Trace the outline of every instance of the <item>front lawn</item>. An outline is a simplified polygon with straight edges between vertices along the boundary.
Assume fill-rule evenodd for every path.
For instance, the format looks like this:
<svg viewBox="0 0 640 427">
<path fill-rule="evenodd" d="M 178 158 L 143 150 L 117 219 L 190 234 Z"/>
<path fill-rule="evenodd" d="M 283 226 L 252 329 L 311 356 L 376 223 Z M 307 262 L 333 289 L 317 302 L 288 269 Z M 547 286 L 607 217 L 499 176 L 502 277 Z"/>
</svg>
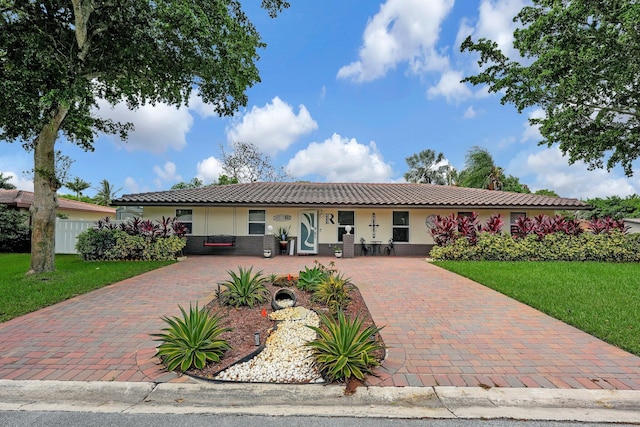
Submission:
<svg viewBox="0 0 640 427">
<path fill-rule="evenodd" d="M 30 254 L 0 254 L 0 322 L 2 322 L 56 303 L 61 301 L 151 270 L 171 264 L 174 261 L 98 262 L 85 262 L 75 255 L 56 255 L 56 272 L 39 275 L 26 276 L 25 273 L 29 270 L 30 262 Z"/>
<path fill-rule="evenodd" d="M 473 280 L 578 328 L 629 352 L 640 355 L 640 264 L 634 263 L 564 262 L 524 262 L 474 261 L 439 261 L 434 264 Z"/>
</svg>

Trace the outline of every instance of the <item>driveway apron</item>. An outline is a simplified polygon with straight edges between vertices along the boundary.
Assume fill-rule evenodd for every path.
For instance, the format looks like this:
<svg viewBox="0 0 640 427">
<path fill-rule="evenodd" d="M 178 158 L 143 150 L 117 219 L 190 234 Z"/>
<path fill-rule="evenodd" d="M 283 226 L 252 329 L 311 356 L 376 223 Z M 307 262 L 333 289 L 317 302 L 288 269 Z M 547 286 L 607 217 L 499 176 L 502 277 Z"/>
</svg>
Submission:
<svg viewBox="0 0 640 427">
<path fill-rule="evenodd" d="M 474 282 L 436 267 L 420 258 L 376 256 L 341 259 L 323 257 L 281 256 L 273 258 L 221 256 L 191 256 L 186 260 L 112 285 L 0 324 L 0 379 L 33 380 L 121 381 L 190 382 L 190 378 L 165 371 L 154 356 L 156 344 L 150 336 L 165 326 L 160 317 L 179 315 L 178 304 L 184 307 L 197 302 L 202 306 L 213 298 L 218 282 L 226 279 L 228 270 L 252 266 L 266 274 L 294 274 L 317 260 L 326 266 L 331 262 L 359 288 L 377 325 L 384 327 L 381 333 L 388 350 L 386 360 L 367 383 L 380 386 L 436 386 L 517 387 L 640 390 L 640 358 L 628 353 Z"/>
</svg>

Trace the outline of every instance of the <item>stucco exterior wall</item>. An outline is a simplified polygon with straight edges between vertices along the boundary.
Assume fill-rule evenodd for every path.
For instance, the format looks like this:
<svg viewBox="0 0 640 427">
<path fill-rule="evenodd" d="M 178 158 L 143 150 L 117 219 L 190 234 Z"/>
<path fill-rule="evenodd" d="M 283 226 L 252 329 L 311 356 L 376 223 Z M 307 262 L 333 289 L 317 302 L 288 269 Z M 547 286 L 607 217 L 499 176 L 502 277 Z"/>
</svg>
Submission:
<svg viewBox="0 0 640 427">
<path fill-rule="evenodd" d="M 368 244 L 372 241 L 379 241 L 383 251 L 393 234 L 393 211 L 408 212 L 409 222 L 409 242 L 396 242 L 394 248 L 397 255 L 426 255 L 434 243 L 425 222 L 430 215 L 447 215 L 473 211 L 471 209 L 439 210 L 432 209 L 380 208 L 338 208 L 314 209 L 293 207 L 289 208 L 259 207 L 203 207 L 186 205 L 166 207 L 144 207 L 142 218 L 156 220 L 163 216 L 175 217 L 177 210 L 192 210 L 192 233 L 188 238 L 186 253 L 214 253 L 243 255 L 262 254 L 263 235 L 249 235 L 249 211 L 254 209 L 265 210 L 265 234 L 269 226 L 273 226 L 273 233 L 277 234 L 279 227 L 289 228 L 289 237 L 296 237 L 300 235 L 300 212 L 312 210 L 317 212 L 317 230 L 318 253 L 322 255 L 332 254 L 334 245 L 339 244 L 338 230 L 340 226 L 338 216 L 338 211 L 354 211 L 353 230 L 356 256 L 360 250 L 360 239 L 364 239 Z M 510 216 L 512 212 L 520 212 L 532 216 L 541 214 L 554 215 L 554 210 L 495 209 L 477 209 L 481 225 L 494 213 L 502 214 L 504 221 L 503 232 L 510 232 Z M 206 235 L 228 234 L 236 236 L 236 248 L 203 248 L 202 243 Z M 375 224 L 372 218 L 375 213 Z"/>
</svg>

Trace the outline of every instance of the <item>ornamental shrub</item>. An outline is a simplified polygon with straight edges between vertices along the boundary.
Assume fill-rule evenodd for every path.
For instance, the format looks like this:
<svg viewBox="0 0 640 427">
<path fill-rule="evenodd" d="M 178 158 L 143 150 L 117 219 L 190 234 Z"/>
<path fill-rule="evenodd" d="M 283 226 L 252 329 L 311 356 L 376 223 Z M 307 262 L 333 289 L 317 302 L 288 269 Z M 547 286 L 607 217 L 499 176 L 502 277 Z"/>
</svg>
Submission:
<svg viewBox="0 0 640 427">
<path fill-rule="evenodd" d="M 5 204 L 0 204 L 0 252 L 29 252 L 30 248 L 30 239 L 29 214 L 14 209 L 8 208 Z"/>
<path fill-rule="evenodd" d="M 608 234 L 600 234 L 582 233 L 578 235 L 571 235 L 560 232 L 546 235 L 541 239 L 535 234 L 530 234 L 522 238 L 512 238 L 507 235 L 494 235 L 484 232 L 479 233 L 476 246 L 470 245 L 467 239 L 459 239 L 450 245 L 441 247 L 437 246 L 432 249 L 430 256 L 437 260 L 488 260 L 511 261 L 531 260 L 544 261 L 589 261 L 612 262 L 640 262 L 640 235 L 627 235 L 619 231 L 613 231 Z"/>
<path fill-rule="evenodd" d="M 84 260 L 173 260 L 180 254 L 186 245 L 186 241 L 183 236 L 184 226 L 173 219 L 164 218 L 160 221 L 153 222 L 148 220 L 142 221 L 136 218 L 119 225 L 113 224 L 108 217 L 96 222 L 96 226 L 79 234 L 76 245 L 76 250 Z"/>
</svg>

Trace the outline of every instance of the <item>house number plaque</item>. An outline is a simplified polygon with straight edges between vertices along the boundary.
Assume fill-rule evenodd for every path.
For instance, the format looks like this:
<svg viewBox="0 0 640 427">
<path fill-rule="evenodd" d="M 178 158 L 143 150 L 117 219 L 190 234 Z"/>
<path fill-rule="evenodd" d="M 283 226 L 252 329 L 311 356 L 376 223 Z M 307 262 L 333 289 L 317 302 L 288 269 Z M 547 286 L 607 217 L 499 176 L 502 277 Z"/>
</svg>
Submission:
<svg viewBox="0 0 640 427">
<path fill-rule="evenodd" d="M 291 221 L 292 217 L 290 216 L 292 215 L 284 214 L 273 215 L 273 221 L 278 222 L 284 222 Z"/>
</svg>

